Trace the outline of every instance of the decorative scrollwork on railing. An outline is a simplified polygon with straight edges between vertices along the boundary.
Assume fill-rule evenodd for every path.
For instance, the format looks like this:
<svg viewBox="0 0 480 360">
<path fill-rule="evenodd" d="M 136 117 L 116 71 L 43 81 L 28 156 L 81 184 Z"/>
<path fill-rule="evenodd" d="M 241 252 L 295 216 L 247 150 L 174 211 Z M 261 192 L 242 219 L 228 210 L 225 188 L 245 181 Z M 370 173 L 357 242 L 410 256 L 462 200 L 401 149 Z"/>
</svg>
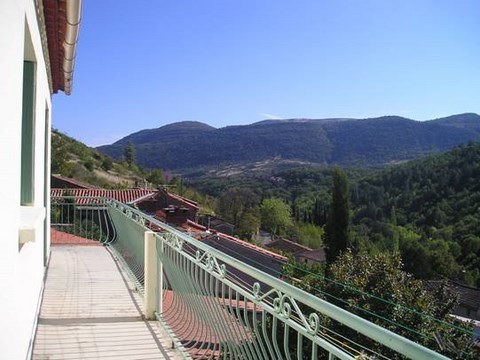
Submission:
<svg viewBox="0 0 480 360">
<path fill-rule="evenodd" d="M 314 336 L 318 333 L 320 326 L 320 318 L 317 313 L 313 312 L 306 316 L 295 298 L 275 289 L 271 289 L 264 294 L 261 294 L 261 285 L 257 282 L 253 284 L 252 290 L 252 294 L 255 300 L 263 307 L 269 307 L 272 311 L 272 315 L 284 321 L 292 320 L 296 322 L 304 328 L 304 332 Z M 273 301 L 267 301 L 273 297 Z"/>
<path fill-rule="evenodd" d="M 182 251 L 184 240 L 180 238 L 174 234 L 170 233 L 158 233 L 157 236 L 161 239 L 167 244 L 174 248 L 176 250 L 180 252 Z"/>
<path fill-rule="evenodd" d="M 280 304 L 281 314 L 284 318 L 289 319 L 291 314 L 291 305 L 285 300 L 295 301 L 285 295 L 283 295 L 281 299 Z"/>
<path fill-rule="evenodd" d="M 278 297 L 273 300 L 273 306 L 274 312 L 280 316 L 285 319 L 289 319 L 291 315 L 292 309 L 291 304 L 287 301 L 295 301 L 286 295 L 282 295 L 281 297 Z"/>
<path fill-rule="evenodd" d="M 132 212 L 131 217 L 131 219 L 142 226 L 145 226 L 145 219 L 141 216 L 138 214 Z"/>
<path fill-rule="evenodd" d="M 308 320 L 308 327 L 307 329 L 310 334 L 315 335 L 317 334 L 320 326 L 320 319 L 317 313 L 311 313 Z"/>
<path fill-rule="evenodd" d="M 278 314 L 278 312 L 279 314 L 281 309 L 280 298 L 275 298 L 273 301 L 273 308 L 274 312 Z"/>
<path fill-rule="evenodd" d="M 261 299 L 261 287 L 259 282 L 255 282 L 253 285 L 252 290 L 253 295 L 256 301 Z"/>
<path fill-rule="evenodd" d="M 211 254 L 207 252 L 202 253 L 197 249 L 195 256 L 195 261 L 200 265 L 207 271 L 211 273 L 217 273 L 221 278 L 225 278 L 226 274 L 226 268 L 225 264 L 219 264 L 217 259 Z"/>
</svg>

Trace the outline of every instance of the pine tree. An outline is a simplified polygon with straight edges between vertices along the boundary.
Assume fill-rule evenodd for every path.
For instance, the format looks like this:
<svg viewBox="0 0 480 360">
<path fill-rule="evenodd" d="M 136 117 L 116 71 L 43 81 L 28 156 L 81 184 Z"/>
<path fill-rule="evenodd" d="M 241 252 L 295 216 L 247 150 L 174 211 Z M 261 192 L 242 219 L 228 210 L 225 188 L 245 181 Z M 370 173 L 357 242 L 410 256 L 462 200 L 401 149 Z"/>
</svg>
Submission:
<svg viewBox="0 0 480 360">
<path fill-rule="evenodd" d="M 130 141 L 129 141 L 124 149 L 123 154 L 125 160 L 129 166 L 130 167 L 132 167 L 136 162 L 136 150 L 134 144 Z"/>
<path fill-rule="evenodd" d="M 349 242 L 349 224 L 350 220 L 349 207 L 349 201 L 348 180 L 346 175 L 340 168 L 335 168 L 333 171 L 333 180 L 332 199 L 330 213 L 327 222 L 325 232 L 326 255 L 327 263 L 331 264 L 344 251 L 345 251 Z"/>
</svg>

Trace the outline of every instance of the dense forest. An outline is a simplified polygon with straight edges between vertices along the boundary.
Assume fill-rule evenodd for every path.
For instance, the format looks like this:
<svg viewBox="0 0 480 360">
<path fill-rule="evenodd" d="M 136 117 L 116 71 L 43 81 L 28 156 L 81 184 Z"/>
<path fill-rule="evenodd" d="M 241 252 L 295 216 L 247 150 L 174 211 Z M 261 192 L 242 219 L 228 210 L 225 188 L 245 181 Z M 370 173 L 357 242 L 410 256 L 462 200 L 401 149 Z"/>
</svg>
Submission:
<svg viewBox="0 0 480 360">
<path fill-rule="evenodd" d="M 471 143 L 441 155 L 432 156 L 388 169 L 353 184 L 351 194 L 352 201 L 355 206 L 355 212 L 353 217 L 355 240 L 361 247 L 363 242 L 380 250 L 400 250 L 405 265 L 405 269 L 418 277 L 428 278 L 441 276 L 461 281 L 473 286 L 480 287 L 480 144 Z"/>
<path fill-rule="evenodd" d="M 371 170 L 348 168 L 344 169 L 349 183 L 350 214 L 349 245 L 353 250 L 375 254 L 387 252 L 401 254 L 405 270 L 422 279 L 448 278 L 473 286 L 480 287 L 480 143 L 471 143 L 456 148 L 446 153 L 427 157 L 381 170 Z M 283 229 L 283 233 L 299 240 L 311 239 L 302 242 L 317 247 L 324 239 L 324 230 L 327 223 L 331 201 L 332 181 L 332 169 L 327 167 L 303 167 L 277 173 L 270 176 L 244 177 L 203 178 L 192 180 L 188 184 L 202 193 L 217 199 L 217 213 L 236 225 L 243 235 L 262 222 L 261 208 L 265 199 L 279 199 L 289 206 L 292 225 Z"/>
</svg>

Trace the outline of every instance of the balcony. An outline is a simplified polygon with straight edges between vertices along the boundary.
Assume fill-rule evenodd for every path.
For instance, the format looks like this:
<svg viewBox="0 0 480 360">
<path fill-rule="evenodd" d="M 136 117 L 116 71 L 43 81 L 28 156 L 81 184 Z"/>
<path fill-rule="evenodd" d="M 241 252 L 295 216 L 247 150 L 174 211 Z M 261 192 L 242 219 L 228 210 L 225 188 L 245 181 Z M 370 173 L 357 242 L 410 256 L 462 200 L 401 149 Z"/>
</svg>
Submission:
<svg viewBox="0 0 480 360">
<path fill-rule="evenodd" d="M 51 203 L 52 244 L 63 243 L 53 247 L 46 281 L 43 302 L 34 347 L 34 359 L 104 358 L 125 359 L 161 358 L 230 359 L 366 359 L 390 357 L 420 359 L 447 359 L 446 357 L 372 323 L 207 245 L 202 242 L 127 205 L 105 198 L 53 197 Z M 361 333 L 366 343 L 350 342 L 347 333 Z M 340 323 L 347 331 L 343 334 L 332 330 L 326 323 Z"/>
</svg>

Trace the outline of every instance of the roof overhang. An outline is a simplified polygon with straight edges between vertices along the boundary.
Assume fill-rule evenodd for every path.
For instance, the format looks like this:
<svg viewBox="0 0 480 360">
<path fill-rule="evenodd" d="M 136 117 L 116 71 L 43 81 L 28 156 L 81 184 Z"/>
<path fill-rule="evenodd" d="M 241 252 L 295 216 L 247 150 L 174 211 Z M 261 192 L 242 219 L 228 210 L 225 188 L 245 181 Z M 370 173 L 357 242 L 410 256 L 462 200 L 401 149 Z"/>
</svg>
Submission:
<svg viewBox="0 0 480 360">
<path fill-rule="evenodd" d="M 44 25 L 44 36 L 46 39 L 46 60 L 51 92 L 53 94 L 57 93 L 59 90 L 64 91 L 65 95 L 70 95 L 72 88 L 75 55 L 81 17 L 82 0 L 37 0 L 39 16 Z"/>
</svg>

